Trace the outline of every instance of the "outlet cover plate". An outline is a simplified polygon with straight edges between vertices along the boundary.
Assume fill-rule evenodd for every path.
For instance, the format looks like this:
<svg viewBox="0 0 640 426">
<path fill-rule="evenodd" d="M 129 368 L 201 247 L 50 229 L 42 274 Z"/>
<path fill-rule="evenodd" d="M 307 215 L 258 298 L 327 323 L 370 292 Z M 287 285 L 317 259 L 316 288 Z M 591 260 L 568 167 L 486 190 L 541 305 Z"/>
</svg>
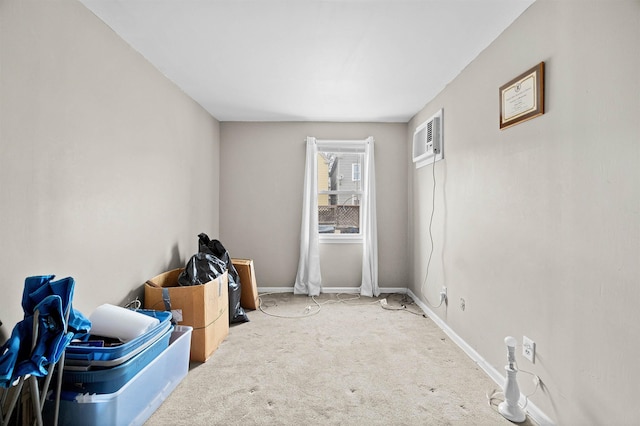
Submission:
<svg viewBox="0 0 640 426">
<path fill-rule="evenodd" d="M 531 339 L 526 336 L 523 336 L 523 356 L 527 359 L 533 363 L 535 363 L 535 342 Z"/>
</svg>

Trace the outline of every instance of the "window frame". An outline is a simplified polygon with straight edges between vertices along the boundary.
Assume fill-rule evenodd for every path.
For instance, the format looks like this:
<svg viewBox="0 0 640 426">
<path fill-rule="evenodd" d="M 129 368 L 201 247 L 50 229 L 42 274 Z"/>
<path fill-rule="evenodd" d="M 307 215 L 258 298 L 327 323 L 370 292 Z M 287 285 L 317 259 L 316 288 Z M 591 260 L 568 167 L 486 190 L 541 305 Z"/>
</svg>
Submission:
<svg viewBox="0 0 640 426">
<path fill-rule="evenodd" d="M 362 231 L 362 221 L 363 217 L 362 202 L 364 196 L 365 168 L 360 164 L 360 183 L 361 189 L 357 190 L 319 190 L 319 186 L 317 182 L 315 190 L 317 195 L 344 195 L 349 194 L 358 196 L 360 200 L 358 233 L 344 233 L 338 234 L 332 233 L 328 234 L 322 233 L 317 229 L 319 243 L 331 243 L 335 244 L 354 243 L 362 243 L 364 238 Z M 362 164 L 366 164 L 367 159 L 366 140 L 317 140 L 317 153 L 353 153 L 362 154 Z M 318 209 L 314 214 L 319 214 Z"/>
</svg>

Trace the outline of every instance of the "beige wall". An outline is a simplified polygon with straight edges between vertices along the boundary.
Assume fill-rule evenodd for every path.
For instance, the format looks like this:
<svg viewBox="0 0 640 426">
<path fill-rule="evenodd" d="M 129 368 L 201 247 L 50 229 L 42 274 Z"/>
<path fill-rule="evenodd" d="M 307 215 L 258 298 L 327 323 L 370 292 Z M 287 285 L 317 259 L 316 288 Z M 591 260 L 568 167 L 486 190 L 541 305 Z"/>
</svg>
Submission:
<svg viewBox="0 0 640 426">
<path fill-rule="evenodd" d="M 88 315 L 100 303 L 120 303 L 139 291 L 144 281 L 169 268 L 178 267 L 197 249 L 197 234 L 202 231 L 215 235 L 218 231 L 219 123 L 151 66 L 80 3 L 75 1 L 33 1 L 1 0 L 0 5 L 0 227 L 1 254 L 0 309 L 4 337 L 22 317 L 20 303 L 25 276 L 55 273 L 58 277 L 71 276 L 76 279 L 74 306 Z"/>
<path fill-rule="evenodd" d="M 410 226 L 412 262 L 412 290 L 434 302 L 442 284 L 448 286 L 449 306 L 435 310 L 442 319 L 500 372 L 506 361 L 503 337 L 513 334 L 521 344 L 523 334 L 537 342 L 537 359 L 534 365 L 518 354 L 519 367 L 539 374 L 545 386 L 531 400 L 560 425 L 636 424 L 640 410 L 635 400 L 640 374 L 635 366 L 640 345 L 640 209 L 640 7 L 639 1 L 582 2 L 538 0 L 508 29 L 410 122 L 408 134 L 439 108 L 444 107 L 445 160 L 436 165 L 436 209 L 434 221 L 435 254 L 425 291 L 421 291 L 429 248 L 427 228 L 432 196 L 431 168 L 410 169 Z M 546 63 L 546 115 L 506 130 L 499 130 L 498 87 L 542 60 Z M 519 374 L 522 392 L 534 390 L 528 375 Z M 466 300 L 466 310 L 460 309 L 460 298 Z"/>
<path fill-rule="evenodd" d="M 255 260 L 257 285 L 267 287 L 293 287 L 298 262 L 306 136 L 313 136 L 319 139 L 364 139 L 370 135 L 375 138 L 377 200 L 378 204 L 379 258 L 379 282 L 382 287 L 405 287 L 409 277 L 406 238 L 407 197 L 406 182 L 406 125 L 397 123 L 324 123 L 290 122 L 265 123 L 225 122 L 221 124 L 221 155 L 220 238 L 233 257 L 249 257 Z M 358 287 L 361 279 L 361 245 L 343 244 L 321 244 L 321 263 L 324 287 Z"/>
</svg>

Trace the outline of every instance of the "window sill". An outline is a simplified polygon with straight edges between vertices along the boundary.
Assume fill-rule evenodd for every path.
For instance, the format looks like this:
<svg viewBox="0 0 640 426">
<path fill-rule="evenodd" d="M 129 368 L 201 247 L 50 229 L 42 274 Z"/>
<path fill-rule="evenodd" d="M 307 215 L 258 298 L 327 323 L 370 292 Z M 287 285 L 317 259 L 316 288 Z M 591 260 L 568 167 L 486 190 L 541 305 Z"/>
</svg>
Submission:
<svg viewBox="0 0 640 426">
<path fill-rule="evenodd" d="M 362 235 L 354 235 L 344 234 L 332 235 L 321 234 L 319 237 L 319 243 L 343 244 L 348 243 L 346 244 L 351 244 L 362 243 L 363 239 Z"/>
</svg>

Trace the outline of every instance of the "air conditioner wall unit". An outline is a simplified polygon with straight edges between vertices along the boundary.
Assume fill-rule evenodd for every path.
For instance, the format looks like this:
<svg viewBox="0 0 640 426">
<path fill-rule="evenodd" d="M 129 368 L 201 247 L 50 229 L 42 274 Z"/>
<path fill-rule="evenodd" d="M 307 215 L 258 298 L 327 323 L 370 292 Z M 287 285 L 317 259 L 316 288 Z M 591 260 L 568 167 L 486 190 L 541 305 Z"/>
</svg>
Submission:
<svg viewBox="0 0 640 426">
<path fill-rule="evenodd" d="M 413 147 L 412 158 L 417 168 L 443 159 L 443 111 L 441 108 L 438 112 L 416 128 L 413 138 Z"/>
</svg>

